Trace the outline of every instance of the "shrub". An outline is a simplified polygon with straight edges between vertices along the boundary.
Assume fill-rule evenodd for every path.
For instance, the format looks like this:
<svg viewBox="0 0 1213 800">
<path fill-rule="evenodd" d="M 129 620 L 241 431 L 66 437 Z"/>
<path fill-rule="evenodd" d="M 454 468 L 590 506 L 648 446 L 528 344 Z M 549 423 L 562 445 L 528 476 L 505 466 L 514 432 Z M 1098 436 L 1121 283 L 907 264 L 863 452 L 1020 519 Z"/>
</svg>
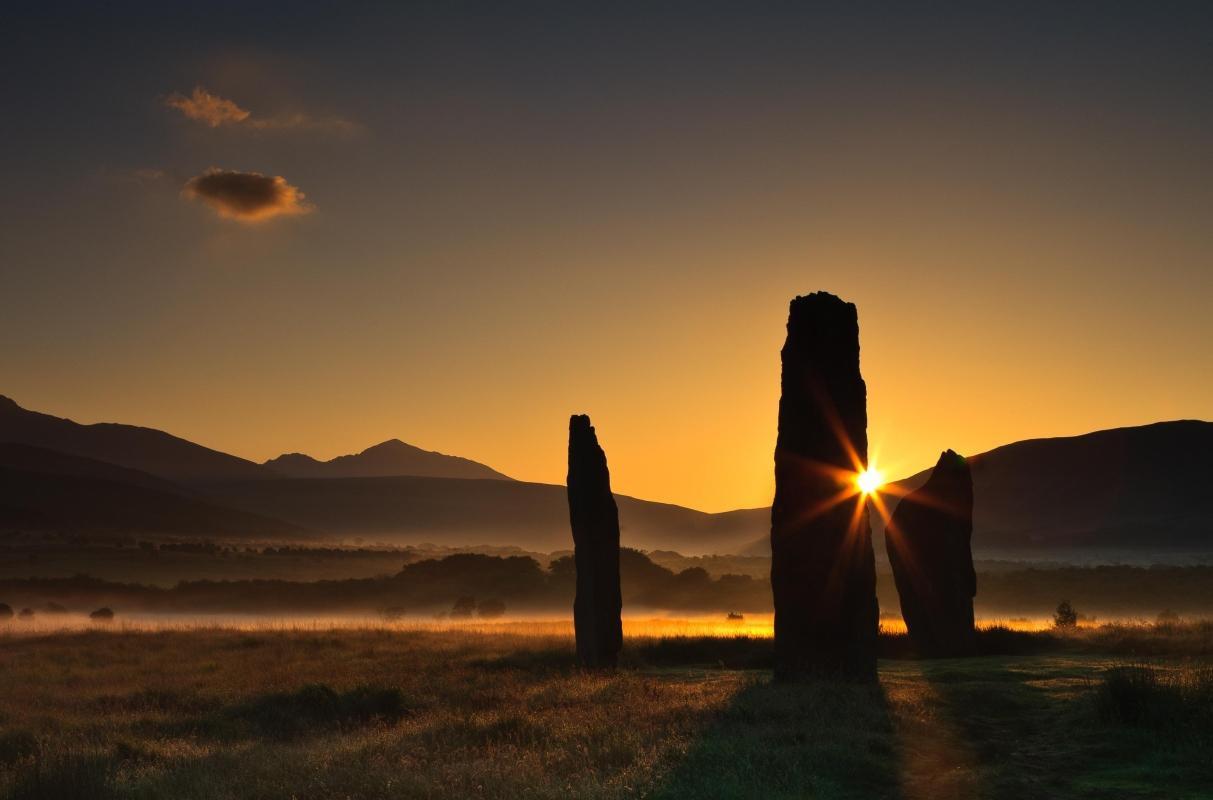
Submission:
<svg viewBox="0 0 1213 800">
<path fill-rule="evenodd" d="M 491 599 L 480 602 L 478 609 L 478 614 L 481 618 L 490 619 L 498 618 L 504 615 L 506 609 L 506 605 L 503 601 L 496 599 Z"/>
<path fill-rule="evenodd" d="M 1078 618 L 1078 614 L 1068 600 L 1063 600 L 1057 607 L 1054 616 L 1054 626 L 1060 628 L 1073 628 L 1077 626 Z"/>
<path fill-rule="evenodd" d="M 26 607 L 22 609 L 17 615 L 19 619 L 26 620 L 32 620 L 35 615 L 34 609 Z"/>
<path fill-rule="evenodd" d="M 475 598 L 468 596 L 461 596 L 454 603 L 450 613 L 450 618 L 470 618 L 475 610 L 477 605 Z"/>
<path fill-rule="evenodd" d="M 89 618 L 95 622 L 110 622 L 114 619 L 115 613 L 113 610 L 107 607 L 102 607 L 90 613 Z"/>
</svg>

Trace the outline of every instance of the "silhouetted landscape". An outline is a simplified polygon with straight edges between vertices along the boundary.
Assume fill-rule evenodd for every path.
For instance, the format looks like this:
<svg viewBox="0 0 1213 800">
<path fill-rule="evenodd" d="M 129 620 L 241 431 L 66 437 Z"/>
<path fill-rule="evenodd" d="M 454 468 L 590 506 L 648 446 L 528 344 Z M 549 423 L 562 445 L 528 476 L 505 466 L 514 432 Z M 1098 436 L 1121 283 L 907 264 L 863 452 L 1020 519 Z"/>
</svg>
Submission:
<svg viewBox="0 0 1213 800">
<path fill-rule="evenodd" d="M 570 547 L 563 486 L 485 477 L 492 468 L 470 469 L 464 479 L 432 475 L 434 468 L 407 458 L 362 468 L 343 461 L 335 477 L 288 477 L 271 463 L 261 466 L 150 429 L 114 424 L 85 426 L 27 411 L 5 398 L 0 416 L 0 466 L 28 488 L 6 494 L 0 505 L 0 523 L 6 530 L 158 534 L 293 541 L 366 539 L 399 545 L 512 546 L 549 553 Z M 970 457 L 975 492 L 983 501 L 975 507 L 973 550 L 981 555 L 1048 560 L 1050 550 L 1066 558 L 1083 550 L 1141 551 L 1140 560 L 1148 565 L 1152 553 L 1169 551 L 1213 555 L 1213 510 L 1201 488 L 1213 480 L 1213 462 L 1200 456 L 1213 448 L 1213 422 L 1177 421 L 1070 437 L 1018 442 Z M 623 544 L 642 549 L 670 549 L 687 555 L 768 554 L 765 532 L 771 511 L 762 508 L 710 513 L 618 495 Z M 128 500 L 69 509 L 54 500 L 66 479 L 103 480 L 117 492 L 134 492 L 127 484 L 159 494 L 133 493 Z M 925 471 L 895 482 L 909 490 L 922 484 Z M 883 553 L 883 522 L 873 518 L 876 552 Z M 208 506 L 211 520 L 200 525 L 198 503 Z M 385 469 L 418 469 L 418 473 L 383 474 Z"/>
<path fill-rule="evenodd" d="M 377 615 L 389 607 L 427 618 L 447 612 L 460 596 L 502 600 L 512 612 L 562 612 L 572 603 L 565 487 L 483 477 L 480 464 L 465 479 L 411 474 L 339 477 L 281 477 L 273 459 L 262 467 L 159 432 L 127 425 L 82 426 L 27 411 L 8 401 L 0 450 L 0 523 L 3 529 L 0 601 L 36 608 L 55 602 L 83 612 L 101 606 L 151 613 L 305 613 Z M 973 547 L 983 588 L 975 601 L 979 616 L 991 619 L 1047 616 L 1064 596 L 1094 617 L 1151 619 L 1165 608 L 1188 614 L 1212 613 L 1213 512 L 1200 487 L 1213 476 L 1201 454 L 1213 448 L 1213 422 L 1184 421 L 1017 443 L 970 457 L 975 496 Z M 766 540 L 752 541 L 770 516 L 764 508 L 712 514 L 617 495 L 625 553 L 622 575 L 626 606 L 651 612 L 768 613 L 772 610 Z M 873 516 L 880 610 L 896 614 L 899 608 L 884 547 L 882 520 Z M 359 456 L 346 457 L 338 473 L 433 467 L 429 458 L 418 463 L 408 447 L 386 446 L 406 457 L 359 467 Z M 200 462 L 257 478 L 219 481 Z M 908 490 L 922 486 L 926 472 L 897 482 Z M 103 452 L 121 465 L 82 455 Z M 433 564 L 422 580 L 417 564 Z"/>
<path fill-rule="evenodd" d="M 5 8 L 0 51 L 6 124 L 0 126 L 0 597 L 0 800 L 632 800 L 1213 800 L 1213 268 L 1213 6 L 1206 3 L 735 3 L 268 3 L 27 3 Z"/>
</svg>

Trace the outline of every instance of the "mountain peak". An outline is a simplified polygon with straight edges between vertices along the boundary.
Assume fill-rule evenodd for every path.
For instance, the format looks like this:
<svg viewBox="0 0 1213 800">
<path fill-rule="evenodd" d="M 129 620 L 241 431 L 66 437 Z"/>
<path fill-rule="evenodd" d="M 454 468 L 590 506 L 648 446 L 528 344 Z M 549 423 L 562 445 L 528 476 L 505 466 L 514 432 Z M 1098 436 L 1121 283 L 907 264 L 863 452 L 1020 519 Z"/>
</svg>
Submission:
<svg viewBox="0 0 1213 800">
<path fill-rule="evenodd" d="M 321 461 L 300 453 L 285 454 L 265 462 L 266 466 L 285 476 L 304 478 L 335 478 L 407 476 L 477 479 L 513 480 L 483 464 L 464 458 L 422 449 L 396 438 L 392 438 L 371 446 L 355 454 L 339 456 L 328 461 Z"/>
<path fill-rule="evenodd" d="M 366 448 L 359 454 L 365 454 L 379 452 L 404 451 L 413 452 L 419 451 L 426 452 L 397 438 L 392 438 Z"/>
</svg>

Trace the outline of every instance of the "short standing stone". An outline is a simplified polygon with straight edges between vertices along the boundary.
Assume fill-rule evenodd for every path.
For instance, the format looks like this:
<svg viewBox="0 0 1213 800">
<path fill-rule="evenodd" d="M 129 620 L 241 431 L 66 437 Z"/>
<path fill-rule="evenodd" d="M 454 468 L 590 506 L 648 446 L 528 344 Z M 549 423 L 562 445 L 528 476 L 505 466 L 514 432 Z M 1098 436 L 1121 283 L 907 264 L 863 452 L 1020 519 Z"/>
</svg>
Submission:
<svg viewBox="0 0 1213 800">
<path fill-rule="evenodd" d="M 900 500 L 886 529 L 886 546 L 909 635 L 919 654 L 930 657 L 948 657 L 972 654 L 975 644 L 973 599 L 976 593 L 976 578 L 971 552 L 973 493 L 971 474 L 967 461 L 951 449 L 942 454 L 926 483 Z"/>
<path fill-rule="evenodd" d="M 574 541 L 577 582 L 574 613 L 577 652 L 580 663 L 588 667 L 614 667 L 622 644 L 621 601 L 619 558 L 620 537 L 617 507 L 611 490 L 607 461 L 588 416 L 576 414 L 570 418 L 567 486 L 571 528 Z"/>
</svg>

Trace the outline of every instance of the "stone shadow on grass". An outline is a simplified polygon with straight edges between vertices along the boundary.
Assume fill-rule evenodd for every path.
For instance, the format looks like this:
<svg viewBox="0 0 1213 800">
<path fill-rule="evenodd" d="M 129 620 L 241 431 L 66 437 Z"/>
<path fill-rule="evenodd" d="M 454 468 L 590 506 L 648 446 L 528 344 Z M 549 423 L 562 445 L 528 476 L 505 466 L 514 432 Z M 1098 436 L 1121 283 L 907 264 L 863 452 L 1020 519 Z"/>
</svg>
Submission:
<svg viewBox="0 0 1213 800">
<path fill-rule="evenodd" d="M 730 669 L 770 669 L 773 664 L 773 641 L 768 637 L 735 636 L 730 637 L 671 636 L 627 639 L 619 658 L 619 668 L 628 670 L 656 668 L 699 667 Z M 578 668 L 575 652 L 569 647 L 552 647 L 521 650 L 510 654 L 471 661 L 474 667 L 490 671 L 521 670 L 531 673 L 571 672 Z"/>
<path fill-rule="evenodd" d="M 1033 659 L 975 658 L 967 659 L 945 659 L 921 662 L 923 675 L 934 697 L 940 717 L 962 738 L 972 756 L 971 779 L 981 798 L 1015 800 L 1030 797 L 1074 797 L 1073 779 L 1088 755 L 1083 744 L 1084 714 L 1078 697 L 1065 698 L 1049 691 L 1035 682 L 1067 675 L 1063 672 L 1033 668 Z"/>
<path fill-rule="evenodd" d="M 740 691 L 692 746 L 684 759 L 650 796 L 663 800 L 682 800 L 692 798 L 763 798 L 769 800 L 816 798 L 823 800 L 901 800 L 899 761 L 887 699 L 881 685 L 830 680 L 775 684 L 766 676 L 755 676 L 754 681 Z"/>
</svg>

